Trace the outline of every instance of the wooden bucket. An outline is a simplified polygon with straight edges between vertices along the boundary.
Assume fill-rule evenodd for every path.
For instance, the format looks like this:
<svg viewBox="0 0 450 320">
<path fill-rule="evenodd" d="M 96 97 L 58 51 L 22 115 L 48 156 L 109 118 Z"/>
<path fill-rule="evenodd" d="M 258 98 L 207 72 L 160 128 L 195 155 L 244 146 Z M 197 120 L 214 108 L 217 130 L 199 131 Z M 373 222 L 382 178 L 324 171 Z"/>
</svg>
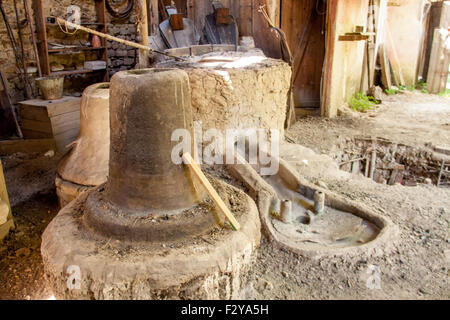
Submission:
<svg viewBox="0 0 450 320">
<path fill-rule="evenodd" d="M 63 89 L 64 77 L 43 77 L 35 79 L 36 83 L 40 90 L 45 100 L 49 100 L 60 99 L 63 95 Z"/>
</svg>

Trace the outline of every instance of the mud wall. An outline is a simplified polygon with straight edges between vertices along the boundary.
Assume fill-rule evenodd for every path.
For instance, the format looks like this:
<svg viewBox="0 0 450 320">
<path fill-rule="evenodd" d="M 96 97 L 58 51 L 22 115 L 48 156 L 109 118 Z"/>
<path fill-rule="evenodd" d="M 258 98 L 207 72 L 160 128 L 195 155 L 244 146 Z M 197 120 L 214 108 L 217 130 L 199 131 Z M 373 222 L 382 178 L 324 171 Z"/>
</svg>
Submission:
<svg viewBox="0 0 450 320">
<path fill-rule="evenodd" d="M 278 60 L 266 60 L 265 67 L 251 68 L 243 68 L 223 70 L 203 69 L 187 69 L 190 81 L 194 120 L 202 122 L 203 130 L 213 128 L 223 131 L 228 128 L 234 129 L 251 128 L 276 129 L 280 130 L 280 138 L 284 133 L 284 125 L 286 114 L 287 93 L 289 88 L 291 69 L 287 64 Z"/>
<path fill-rule="evenodd" d="M 322 116 L 332 117 L 336 116 L 338 110 L 343 104 L 347 102 L 352 95 L 360 90 L 360 86 L 365 43 L 364 41 L 338 41 L 339 36 L 347 32 L 353 32 L 356 25 L 366 26 L 367 22 L 368 8 L 368 1 L 353 0 L 341 1 L 331 0 L 328 4 L 328 32 L 325 70 L 328 69 L 324 74 L 324 82 L 327 87 L 325 91 L 327 96 L 323 103 L 321 110 Z"/>
</svg>

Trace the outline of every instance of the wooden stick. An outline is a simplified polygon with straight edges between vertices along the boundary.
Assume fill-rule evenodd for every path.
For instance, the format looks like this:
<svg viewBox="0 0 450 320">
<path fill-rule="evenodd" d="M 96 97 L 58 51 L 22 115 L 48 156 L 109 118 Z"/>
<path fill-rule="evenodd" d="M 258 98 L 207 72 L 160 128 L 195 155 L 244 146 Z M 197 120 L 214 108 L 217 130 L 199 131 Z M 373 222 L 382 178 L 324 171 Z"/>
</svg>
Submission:
<svg viewBox="0 0 450 320">
<path fill-rule="evenodd" d="M 182 156 L 184 162 L 193 172 L 200 181 L 205 188 L 211 198 L 214 202 L 218 208 L 225 216 L 228 220 L 235 231 L 240 230 L 240 225 L 231 212 L 217 193 L 206 177 L 201 170 L 201 168 L 194 161 L 192 157 L 189 153 L 184 153 Z"/>
<path fill-rule="evenodd" d="M 441 186 L 440 185 L 440 182 L 444 168 L 445 160 L 442 160 L 442 161 L 438 177 L 437 183 L 437 187 Z"/>
<path fill-rule="evenodd" d="M 29 0 L 23 0 L 24 2 L 24 7 L 31 34 L 32 41 L 34 53 L 35 55 L 38 73 L 39 77 L 42 77 L 42 73 L 39 56 L 38 52 L 37 45 L 33 23 L 33 21 L 30 13 L 31 11 Z"/>
<path fill-rule="evenodd" d="M 0 71 L 0 82 L 6 95 L 7 99 L 7 103 L 9 108 L 13 118 L 18 136 L 22 139 L 23 139 L 23 134 L 21 128 L 19 124 L 14 110 L 11 102 L 11 98 L 8 91 L 7 85 L 1 70 Z"/>
<path fill-rule="evenodd" d="M 138 33 L 140 37 L 140 44 L 144 45 L 144 46 L 148 47 L 148 30 L 147 7 L 147 0 L 137 0 L 136 3 L 136 20 L 137 18 L 136 26 Z M 149 68 L 149 51 L 140 49 L 139 52 L 139 68 Z"/>
<path fill-rule="evenodd" d="M 376 164 L 376 147 L 373 147 L 371 155 L 370 175 L 370 179 L 374 180 L 374 175 Z"/>
<path fill-rule="evenodd" d="M 399 60 L 397 52 L 394 41 L 393 41 L 391 33 L 389 29 L 389 27 L 387 27 L 386 30 L 388 37 L 389 43 L 391 47 L 393 55 L 393 59 L 395 64 L 397 68 L 396 72 L 398 73 L 399 79 L 399 84 L 403 86 L 405 83 L 403 76 L 402 69 Z M 395 67 L 394 70 L 395 72 Z"/>
<path fill-rule="evenodd" d="M 177 60 L 185 60 L 183 58 L 168 54 L 164 52 L 158 50 L 152 49 L 150 47 L 130 41 L 126 40 L 93 30 L 77 24 L 75 24 L 60 18 L 56 18 L 59 25 L 65 25 L 69 27 L 73 28 L 89 33 L 94 34 L 105 39 L 118 42 L 124 44 L 128 46 L 134 47 L 139 49 L 153 52 L 168 56 Z"/>
</svg>

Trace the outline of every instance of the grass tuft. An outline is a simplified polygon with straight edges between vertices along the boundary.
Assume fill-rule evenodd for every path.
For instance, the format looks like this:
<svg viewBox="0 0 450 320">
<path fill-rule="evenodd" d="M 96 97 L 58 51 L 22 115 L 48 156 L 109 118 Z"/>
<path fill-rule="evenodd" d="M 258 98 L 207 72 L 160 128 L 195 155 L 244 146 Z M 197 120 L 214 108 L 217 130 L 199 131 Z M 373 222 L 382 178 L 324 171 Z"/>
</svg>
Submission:
<svg viewBox="0 0 450 320">
<path fill-rule="evenodd" d="M 369 110 L 375 105 L 379 103 L 375 98 L 371 96 L 367 96 L 366 94 L 359 92 L 354 95 L 354 96 L 350 98 L 349 105 L 352 109 L 357 111 L 362 112 Z"/>
<path fill-rule="evenodd" d="M 450 98 L 450 89 L 445 89 L 445 90 L 437 94 L 441 97 L 448 98 Z"/>
</svg>

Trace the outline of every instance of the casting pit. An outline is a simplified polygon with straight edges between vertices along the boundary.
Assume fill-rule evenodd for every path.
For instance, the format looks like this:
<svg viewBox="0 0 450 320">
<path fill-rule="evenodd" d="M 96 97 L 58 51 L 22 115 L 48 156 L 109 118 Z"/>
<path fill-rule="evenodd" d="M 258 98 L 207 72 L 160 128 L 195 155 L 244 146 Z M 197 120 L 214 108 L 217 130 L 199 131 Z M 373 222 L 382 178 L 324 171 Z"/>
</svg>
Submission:
<svg viewBox="0 0 450 320">
<path fill-rule="evenodd" d="M 337 146 L 338 150 L 329 155 L 338 163 L 341 170 L 357 174 L 361 174 L 372 179 L 378 183 L 392 185 L 397 183 L 407 186 L 415 186 L 419 183 L 424 183 L 438 185 L 439 179 L 439 186 L 450 186 L 449 176 L 444 170 L 447 168 L 450 161 L 450 156 L 443 153 L 437 152 L 430 147 L 414 147 L 381 138 L 357 137 L 352 139 L 348 138 L 345 142 Z"/>
<path fill-rule="evenodd" d="M 222 132 L 227 129 L 244 129 L 248 128 L 277 129 L 283 138 L 287 107 L 288 93 L 290 85 L 291 69 L 288 64 L 280 60 L 268 58 L 258 49 L 254 49 L 247 52 L 230 51 L 226 52 L 213 52 L 199 56 L 185 57 L 186 61 L 168 61 L 158 64 L 163 67 L 175 67 L 185 70 L 189 77 L 191 92 L 194 121 L 201 121 L 203 131 L 210 129 L 216 129 Z"/>
<path fill-rule="evenodd" d="M 251 165 L 241 158 L 237 164 L 227 166 L 233 176 L 242 181 L 250 191 L 251 196 L 257 201 L 263 230 L 266 236 L 278 246 L 299 255 L 312 257 L 331 254 L 335 255 L 351 252 L 357 254 L 370 252 L 374 248 L 381 245 L 386 245 L 395 233 L 394 227 L 389 220 L 360 204 L 317 186 L 313 185 L 301 177 L 291 165 L 282 159 L 278 159 L 279 163 L 278 174 L 262 177 L 257 172 L 259 165 Z M 286 207 L 292 209 L 286 214 Z"/>
<path fill-rule="evenodd" d="M 172 162 L 172 149 L 178 142 L 170 140 L 174 129 L 184 129 L 192 133 L 193 129 L 188 77 L 184 71 L 173 69 L 147 69 L 147 70 L 117 72 L 111 79 L 109 176 L 106 183 L 82 194 L 62 209 L 43 233 L 41 250 L 45 272 L 56 298 L 107 299 L 165 299 L 169 298 L 198 299 L 219 299 L 240 298 L 260 239 L 260 228 L 256 204 L 245 193 L 219 180 L 209 177 L 219 194 L 241 225 L 240 231 L 233 231 L 215 210 L 202 188 L 183 164 Z"/>
<path fill-rule="evenodd" d="M 280 210 L 278 210 L 278 204 L 276 200 L 272 202 L 270 212 L 272 217 L 271 222 L 275 230 L 293 242 L 299 243 L 306 249 L 320 249 L 321 247 L 336 248 L 348 247 L 361 245 L 370 241 L 376 238 L 380 231 L 379 227 L 365 219 L 351 213 L 340 210 L 327 206 L 323 207 L 323 212 L 317 213 L 315 209 L 315 202 L 313 198 L 294 190 L 290 189 L 288 185 L 277 175 L 265 177 L 265 181 L 273 187 L 279 198 L 292 203 L 290 218 L 284 222 L 279 219 Z"/>
<path fill-rule="evenodd" d="M 78 137 L 71 145 L 71 150 L 60 160 L 57 170 L 57 175 L 55 180 L 56 190 L 60 206 L 63 207 L 76 198 L 78 195 L 106 182 L 108 174 L 109 146 L 109 136 L 110 132 L 109 123 L 109 83 L 97 83 L 86 88 L 83 93 L 81 102 L 80 117 L 80 131 Z"/>
</svg>

